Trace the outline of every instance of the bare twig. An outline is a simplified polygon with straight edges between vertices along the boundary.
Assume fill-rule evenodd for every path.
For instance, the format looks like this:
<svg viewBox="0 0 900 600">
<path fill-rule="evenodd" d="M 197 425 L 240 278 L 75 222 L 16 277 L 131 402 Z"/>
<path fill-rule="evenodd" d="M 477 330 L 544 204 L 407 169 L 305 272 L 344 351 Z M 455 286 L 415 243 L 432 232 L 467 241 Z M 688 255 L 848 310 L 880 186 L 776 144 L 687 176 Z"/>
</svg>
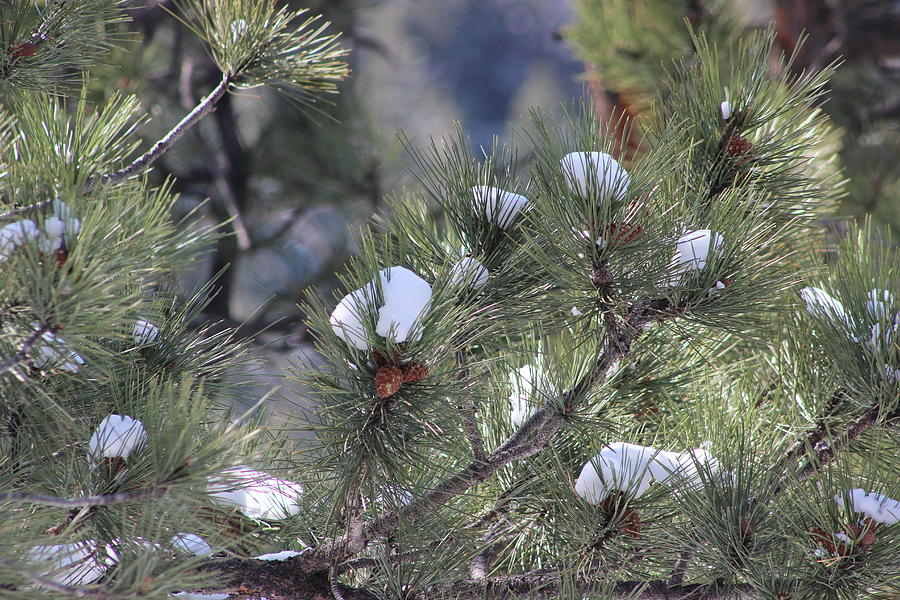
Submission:
<svg viewBox="0 0 900 600">
<path fill-rule="evenodd" d="M 563 573 L 557 570 L 543 569 L 519 575 L 502 575 L 477 579 L 469 579 L 433 586 L 424 590 L 415 597 L 421 600 L 436 598 L 452 598 L 458 600 L 506 597 L 510 593 L 522 597 L 526 596 L 530 599 L 555 597 L 559 595 Z M 605 592 L 604 598 L 611 600 L 625 599 L 644 600 L 672 600 L 702 597 L 706 600 L 721 600 L 737 598 L 748 599 L 763 596 L 750 586 L 745 584 L 719 589 L 712 585 L 693 584 L 689 585 L 671 585 L 661 580 L 613 582 L 606 581 L 595 572 L 574 576 L 574 582 L 584 591 Z"/>
<path fill-rule="evenodd" d="M 337 578 L 337 571 L 334 567 L 330 571 L 329 583 L 332 594 L 336 600 L 347 600 L 343 593 L 342 587 L 340 583 Z"/>
<path fill-rule="evenodd" d="M 120 182 L 145 171 L 194 125 L 205 116 L 214 110 L 217 103 L 227 92 L 231 82 L 230 78 L 226 73 L 221 79 L 218 85 L 204 98 L 177 124 L 162 138 L 155 143 L 149 150 L 126 167 L 117 171 L 100 176 L 99 181 L 92 181 L 88 187 L 95 183 L 108 184 Z"/>
<path fill-rule="evenodd" d="M 105 506 L 146 499 L 160 497 L 168 491 L 168 487 L 159 486 L 155 487 L 101 495 L 67 498 L 44 495 L 23 493 L 0 493 L 0 504 L 8 503 L 35 504 L 64 508 L 87 507 Z"/>
<path fill-rule="evenodd" d="M 41 324 L 29 338 L 21 345 L 19 350 L 16 354 L 0 363 L 0 375 L 15 367 L 28 358 L 28 354 L 35 343 L 43 334 L 51 330 L 49 326 L 45 324 Z"/>
<path fill-rule="evenodd" d="M 459 408 L 462 412 L 464 429 L 471 446 L 475 460 L 485 460 L 485 450 L 484 443 L 479 428 L 477 417 L 477 408 L 474 400 L 470 396 Z M 468 378 L 467 358 L 465 350 L 460 349 L 456 352 L 457 374 L 457 379 L 464 380 Z"/>
<path fill-rule="evenodd" d="M 24 206 L 15 208 L 3 213 L 0 213 L 0 221 L 10 219 L 31 212 L 36 211 L 50 204 L 52 200 L 45 200 Z"/>
</svg>

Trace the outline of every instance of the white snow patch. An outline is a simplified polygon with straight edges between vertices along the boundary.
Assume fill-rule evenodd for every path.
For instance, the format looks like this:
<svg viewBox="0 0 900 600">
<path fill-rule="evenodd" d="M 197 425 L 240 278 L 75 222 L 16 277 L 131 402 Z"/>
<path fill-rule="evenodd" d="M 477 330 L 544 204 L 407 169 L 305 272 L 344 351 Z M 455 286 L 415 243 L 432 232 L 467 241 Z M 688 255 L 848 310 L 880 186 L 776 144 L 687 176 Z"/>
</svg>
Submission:
<svg viewBox="0 0 900 600">
<path fill-rule="evenodd" d="M 804 287 L 800 292 L 801 297 L 804 301 L 806 305 L 806 310 L 815 317 L 831 321 L 835 325 L 851 328 L 852 322 L 842 303 L 822 289 L 815 287 Z"/>
<path fill-rule="evenodd" d="M 424 280 L 411 271 L 400 266 L 381 269 L 378 276 L 381 284 L 383 303 L 378 309 L 375 330 L 378 335 L 399 343 L 421 339 L 422 331 L 419 319 L 429 308 L 432 291 L 431 286 Z M 363 321 L 370 313 L 369 307 L 376 303 L 375 286 L 373 282 L 361 288 L 353 291 L 342 298 L 330 316 L 330 323 L 335 334 L 350 345 L 361 350 L 368 350 L 372 345 L 367 337 Z"/>
<path fill-rule="evenodd" d="M 721 235 L 710 230 L 694 230 L 686 233 L 679 238 L 675 252 L 671 260 L 673 268 L 670 280 L 670 285 L 676 285 L 682 276 L 691 271 L 704 269 L 710 258 L 710 254 L 718 250 L 722 245 L 724 240 Z"/>
<path fill-rule="evenodd" d="M 379 310 L 376 331 L 380 336 L 398 342 L 421 340 L 422 332 L 418 319 L 428 310 L 433 289 L 427 282 L 411 271 L 401 266 L 382 269 L 379 275 L 382 288 L 384 304 Z"/>
<path fill-rule="evenodd" d="M 211 546 L 201 537 L 195 534 L 182 532 L 175 535 L 171 541 L 172 545 L 184 552 L 199 556 L 208 556 L 212 554 Z"/>
<path fill-rule="evenodd" d="M 146 441 L 147 437 L 145 430 L 141 421 L 128 416 L 112 414 L 102 420 L 92 435 L 89 441 L 89 451 L 91 456 L 95 461 L 101 458 L 113 458 L 118 457 L 127 458 L 135 448 Z"/>
<path fill-rule="evenodd" d="M 611 155 L 601 152 L 574 152 L 566 155 L 560 161 L 563 173 L 567 184 L 571 191 L 583 197 L 593 197 L 600 203 L 610 198 L 621 201 L 626 196 L 630 182 L 630 178 L 627 172 Z"/>
<path fill-rule="evenodd" d="M 862 488 L 853 488 L 842 494 L 838 494 L 834 496 L 835 501 L 841 508 L 848 509 L 845 501 L 849 498 L 849 510 L 855 512 L 864 514 L 876 522 L 888 525 L 892 525 L 900 521 L 900 501 L 896 500 L 875 492 L 866 493 Z"/>
<path fill-rule="evenodd" d="M 733 110 L 732 106 L 730 102 L 726 100 L 720 104 L 720 109 L 723 120 L 727 120 L 733 115 Z"/>
<path fill-rule="evenodd" d="M 370 284 L 362 288 L 352 291 L 342 298 L 330 316 L 330 323 L 336 335 L 350 345 L 361 350 L 368 350 L 371 346 L 366 337 L 366 330 L 363 324 L 363 320 L 368 314 L 367 306 L 374 301 L 374 290 Z"/>
<path fill-rule="evenodd" d="M 228 600 L 231 596 L 226 593 L 220 593 L 206 594 L 183 592 L 178 592 L 170 595 L 174 598 L 178 598 L 184 600 Z"/>
<path fill-rule="evenodd" d="M 511 389 L 509 400 L 511 407 L 510 420 L 515 427 L 521 426 L 537 409 L 533 401 L 554 393 L 553 387 L 546 375 L 540 367 L 532 365 L 526 365 L 515 371 L 509 373 L 509 377 Z"/>
<path fill-rule="evenodd" d="M 134 324 L 132 334 L 136 344 L 140 346 L 151 344 L 157 340 L 160 332 L 159 328 L 144 318 L 138 318 Z"/>
<path fill-rule="evenodd" d="M 85 362 L 81 355 L 71 350 L 67 341 L 52 332 L 48 331 L 43 333 L 33 348 L 34 355 L 33 360 L 33 365 L 38 368 L 47 366 L 76 373 Z M 36 332 L 40 326 L 36 323 L 31 323 Z"/>
<path fill-rule="evenodd" d="M 288 559 L 297 556 L 298 556 L 302 553 L 298 551 L 288 550 L 278 552 L 265 554 L 255 557 L 255 558 L 259 560 L 270 561 L 279 561 Z"/>
<path fill-rule="evenodd" d="M 454 264 L 450 271 L 450 277 L 452 284 L 457 285 L 468 283 L 474 288 L 477 289 L 483 286 L 487 283 L 489 276 L 489 271 L 476 259 L 469 257 L 465 257 Z"/>
<path fill-rule="evenodd" d="M 97 551 L 91 548 L 91 542 L 56 545 L 44 545 L 32 547 L 25 555 L 24 560 L 31 562 L 42 562 L 47 570 L 42 573 L 54 582 L 65 585 L 80 585 L 90 583 L 101 577 L 106 570 L 112 563 L 108 558 L 101 562 L 96 559 Z"/>
<path fill-rule="evenodd" d="M 479 210 L 483 210 L 488 220 L 496 223 L 500 229 L 510 229 L 518 213 L 528 205 L 528 199 L 521 195 L 490 186 L 474 186 L 472 190 L 475 205 Z"/>
<path fill-rule="evenodd" d="M 234 506 L 250 518 L 266 520 L 281 520 L 296 514 L 300 511 L 299 499 L 303 492 L 303 488 L 301 484 L 283 480 L 245 466 L 239 466 L 224 470 L 221 477 L 211 477 L 208 482 L 208 490 L 213 501 L 221 505 Z"/>
<path fill-rule="evenodd" d="M 33 221 L 29 219 L 23 219 L 0 228 L 0 263 L 4 260 L 25 242 L 38 238 L 39 233 L 38 229 Z"/>
<path fill-rule="evenodd" d="M 685 453 L 669 452 L 625 442 L 617 442 L 607 446 L 595 457 L 584 465 L 575 485 L 576 493 L 591 504 L 599 504 L 613 491 L 620 491 L 633 498 L 638 498 L 645 493 L 653 481 L 694 485 L 699 484 L 698 463 L 713 472 L 718 470 L 718 461 L 704 449 L 699 448 Z"/>
</svg>

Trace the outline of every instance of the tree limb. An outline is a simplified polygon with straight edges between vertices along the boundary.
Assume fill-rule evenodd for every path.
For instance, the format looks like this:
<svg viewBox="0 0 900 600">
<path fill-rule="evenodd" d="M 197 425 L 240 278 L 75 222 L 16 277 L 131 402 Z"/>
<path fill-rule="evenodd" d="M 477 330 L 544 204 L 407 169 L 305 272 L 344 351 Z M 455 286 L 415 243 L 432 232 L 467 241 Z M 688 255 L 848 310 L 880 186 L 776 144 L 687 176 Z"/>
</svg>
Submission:
<svg viewBox="0 0 900 600">
<path fill-rule="evenodd" d="M 479 428 L 477 417 L 477 408 L 474 400 L 468 399 L 463 405 L 459 407 L 463 415 L 463 423 L 466 435 L 470 443 L 473 453 L 475 460 L 484 460 L 486 456 L 484 443 Z M 457 378 L 464 381 L 468 376 L 467 359 L 465 351 L 461 349 L 456 352 L 457 374 Z"/>
<path fill-rule="evenodd" d="M 134 501 L 160 497 L 168 491 L 167 487 L 158 486 L 154 487 L 101 495 L 67 498 L 44 495 L 23 493 L 0 493 L 0 504 L 10 503 L 37 504 L 62 508 L 91 507 L 111 505 Z"/>
<path fill-rule="evenodd" d="M 28 354 L 35 343 L 43 334 L 51 330 L 49 326 L 45 324 L 41 324 L 30 337 L 26 339 L 16 354 L 0 363 L 0 374 L 5 373 L 27 359 Z"/>
<path fill-rule="evenodd" d="M 231 82 L 230 75 L 224 74 L 216 87 L 204 98 L 177 124 L 162 138 L 155 143 L 146 153 L 136 159 L 129 165 L 117 171 L 103 175 L 97 180 L 88 183 L 89 188 L 95 183 L 104 184 L 111 184 L 120 182 L 145 171 L 194 125 L 205 116 L 214 110 L 216 104 L 227 92 Z"/>
<path fill-rule="evenodd" d="M 530 573 L 515 575 L 501 575 L 479 579 L 468 579 L 429 587 L 415 596 L 419 600 L 427 600 L 441 598 L 452 598 L 456 600 L 480 600 L 484 598 L 502 598 L 511 593 L 517 596 L 526 596 L 530 599 L 555 597 L 559 595 L 563 573 L 557 570 L 542 569 Z M 608 600 L 670 600 L 700 598 L 706 600 L 745 599 L 763 597 L 753 587 L 743 584 L 718 589 L 714 586 L 701 584 L 671 585 L 662 580 L 613 582 L 603 581 L 595 572 L 573 577 L 574 583 L 584 591 L 605 592 L 604 598 Z"/>
</svg>

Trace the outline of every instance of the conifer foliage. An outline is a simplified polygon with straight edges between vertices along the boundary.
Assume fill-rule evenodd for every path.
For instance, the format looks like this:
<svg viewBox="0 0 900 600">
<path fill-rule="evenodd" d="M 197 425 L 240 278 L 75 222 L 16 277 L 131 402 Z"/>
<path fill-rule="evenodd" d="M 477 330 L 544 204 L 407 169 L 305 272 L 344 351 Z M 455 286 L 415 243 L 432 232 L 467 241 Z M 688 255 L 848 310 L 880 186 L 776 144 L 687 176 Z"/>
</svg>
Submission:
<svg viewBox="0 0 900 600">
<path fill-rule="evenodd" d="M 109 43 L 103 27 L 119 17 L 115 2 L 60 0 L 46 6 L 18 0 L 0 16 L 5 111 L 1 119 L 0 386 L 3 426 L 0 448 L 0 597 L 6 598 L 538 598 L 885 598 L 896 589 L 900 481 L 896 458 L 900 387 L 900 279 L 896 252 L 881 232 L 865 224 L 820 266 L 816 221 L 840 194 L 841 181 L 826 143 L 831 131 L 817 104 L 831 72 L 771 75 L 771 36 L 764 32 L 724 49 L 690 33 L 696 55 L 660 80 L 641 152 L 625 153 L 619 137 L 583 105 L 569 109 L 559 127 L 537 110 L 523 138 L 531 152 L 526 162 L 498 143 L 475 159 L 463 133 L 411 151 L 418 181 L 363 238 L 338 299 L 307 298 L 303 307 L 325 363 L 296 370 L 315 398 L 316 414 L 297 414 L 288 426 L 312 434 L 300 444 L 220 408 L 236 390 L 222 376 L 242 366 L 242 347 L 224 334 L 186 328 L 205 300 L 181 295 L 172 279 L 217 232 L 171 224 L 169 187 L 151 188 L 143 174 L 179 137 L 234 88 L 271 84 L 308 100 L 346 74 L 335 39 L 297 14 L 258 0 L 183 0 L 176 12 L 204 40 L 222 72 L 221 83 L 156 145 L 134 158 L 133 132 L 142 124 L 136 99 L 114 96 L 102 107 L 62 96 L 73 65 L 83 70 Z M 62 19 L 92 39 L 68 44 Z"/>
</svg>

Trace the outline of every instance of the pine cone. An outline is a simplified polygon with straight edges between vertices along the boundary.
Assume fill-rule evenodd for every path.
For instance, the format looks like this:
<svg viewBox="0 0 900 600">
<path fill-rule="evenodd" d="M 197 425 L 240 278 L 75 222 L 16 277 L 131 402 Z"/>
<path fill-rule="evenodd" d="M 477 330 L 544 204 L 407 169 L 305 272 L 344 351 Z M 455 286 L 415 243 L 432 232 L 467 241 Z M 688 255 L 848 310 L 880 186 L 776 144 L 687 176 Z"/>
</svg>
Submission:
<svg viewBox="0 0 900 600">
<path fill-rule="evenodd" d="M 643 226 L 624 223 L 612 223 L 609 227 L 609 239 L 612 244 L 625 244 L 630 242 L 636 238 L 643 230 Z"/>
<path fill-rule="evenodd" d="M 9 52 L 10 56 L 14 58 L 25 58 L 30 57 L 36 54 L 38 48 L 36 44 L 29 42 L 22 42 L 11 46 Z"/>
<path fill-rule="evenodd" d="M 55 250 L 55 257 L 57 268 L 61 268 L 66 262 L 68 257 L 68 251 L 61 249 Z"/>
<path fill-rule="evenodd" d="M 385 352 L 376 348 L 372 350 L 372 360 L 376 367 L 379 368 L 386 366 L 394 366 L 398 365 L 401 359 L 400 355 L 396 352 L 392 353 Z"/>
<path fill-rule="evenodd" d="M 403 379 L 403 383 L 414 383 L 426 378 L 429 372 L 426 366 L 417 362 L 410 362 L 402 366 Z"/>
<path fill-rule="evenodd" d="M 834 555 L 847 556 L 847 550 L 843 544 L 834 544 L 834 538 L 828 532 L 818 527 L 813 527 L 809 530 L 815 542 L 830 553 Z"/>
<path fill-rule="evenodd" d="M 628 507 L 617 525 L 619 531 L 633 538 L 639 537 L 641 521 L 637 510 L 629 508 Z"/>
<path fill-rule="evenodd" d="M 725 148 L 725 152 L 728 156 L 737 157 L 746 157 L 738 164 L 745 164 L 752 157 L 754 149 L 753 145 L 745 137 L 734 135 L 727 140 Z"/>
<path fill-rule="evenodd" d="M 872 519 L 867 517 L 863 521 L 862 531 L 863 535 L 860 541 L 860 545 L 863 550 L 867 550 L 876 540 L 875 528 L 877 527 L 877 523 Z"/>
<path fill-rule="evenodd" d="M 376 395 L 382 399 L 390 397 L 398 391 L 403 381 L 403 373 L 399 368 L 392 366 L 383 366 L 376 371 L 375 378 L 375 383 Z"/>
</svg>

